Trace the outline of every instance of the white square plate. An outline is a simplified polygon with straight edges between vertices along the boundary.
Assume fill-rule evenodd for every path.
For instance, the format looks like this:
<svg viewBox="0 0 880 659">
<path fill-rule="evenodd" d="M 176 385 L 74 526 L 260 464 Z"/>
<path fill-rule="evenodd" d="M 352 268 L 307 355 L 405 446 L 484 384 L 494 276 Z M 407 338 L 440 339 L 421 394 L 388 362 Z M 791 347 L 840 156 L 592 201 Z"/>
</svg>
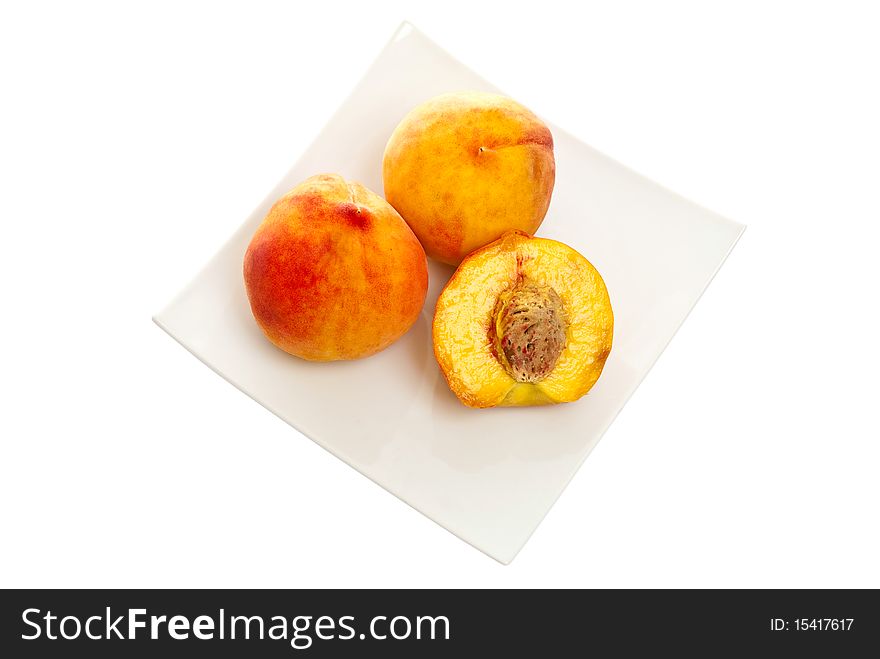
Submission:
<svg viewBox="0 0 880 659">
<path fill-rule="evenodd" d="M 448 389 L 433 357 L 429 328 L 436 298 L 453 270 L 430 261 L 430 284 L 426 305 L 417 323 L 404 338 L 382 353 L 361 361 L 317 364 L 291 357 L 269 344 L 250 314 L 242 277 L 242 259 L 251 236 L 275 200 L 306 177 L 319 172 L 337 172 L 378 192 L 382 190 L 381 167 L 384 145 L 397 123 L 412 107 L 439 93 L 466 89 L 498 91 L 407 23 L 402 25 L 346 101 L 301 158 L 204 269 L 154 321 L 220 375 L 333 454 L 461 538 L 503 563 L 511 562 L 658 357 L 741 235 L 744 227 L 701 208 L 633 172 L 551 125 L 555 143 L 557 178 L 550 210 L 538 233 L 571 244 L 595 265 L 606 281 L 615 311 L 615 343 L 601 379 L 587 396 L 576 403 L 546 407 L 475 410 L 462 406 Z"/>
</svg>

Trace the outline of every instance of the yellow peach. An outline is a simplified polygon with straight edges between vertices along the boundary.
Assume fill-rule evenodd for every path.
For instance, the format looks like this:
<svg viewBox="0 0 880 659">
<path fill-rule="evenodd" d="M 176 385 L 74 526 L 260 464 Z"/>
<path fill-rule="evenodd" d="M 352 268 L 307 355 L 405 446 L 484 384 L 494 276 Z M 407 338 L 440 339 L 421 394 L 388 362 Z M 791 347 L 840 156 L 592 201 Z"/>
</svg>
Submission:
<svg viewBox="0 0 880 659">
<path fill-rule="evenodd" d="M 548 209 L 555 180 L 555 165 L 552 136 L 549 129 L 536 115 L 515 101 L 499 95 L 479 92 L 461 92 L 441 95 L 415 108 L 400 122 L 387 143 L 383 161 L 384 195 L 411 227 L 430 257 L 446 263 L 457 265 L 468 253 L 500 237 L 505 231 L 516 229 L 532 234 L 538 229 Z"/>
</svg>

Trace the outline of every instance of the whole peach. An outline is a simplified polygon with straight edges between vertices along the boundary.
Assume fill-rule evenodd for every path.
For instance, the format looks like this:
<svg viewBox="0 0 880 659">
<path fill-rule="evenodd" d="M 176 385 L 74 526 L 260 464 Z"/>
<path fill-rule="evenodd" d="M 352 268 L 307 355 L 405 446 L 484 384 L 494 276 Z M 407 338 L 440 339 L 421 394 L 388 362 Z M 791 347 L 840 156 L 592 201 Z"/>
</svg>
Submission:
<svg viewBox="0 0 880 659">
<path fill-rule="evenodd" d="M 428 278 L 425 252 L 409 227 L 384 199 L 358 183 L 350 183 L 334 173 L 310 177 L 276 202 L 255 233 L 244 257 L 244 279 L 253 315 L 269 340 L 283 350 L 304 359 L 320 361 L 354 359 L 374 354 L 400 338 L 418 318 L 426 296 Z"/>
<path fill-rule="evenodd" d="M 431 257 L 450 264 L 457 264 L 470 252 L 495 240 L 508 230 L 520 230 L 533 235 L 541 223 L 548 209 L 555 181 L 555 165 L 552 136 L 547 126 L 527 108 L 504 96 L 479 92 L 459 92 L 438 96 L 417 107 L 404 117 L 389 139 L 384 153 L 383 172 L 385 196 L 407 222 Z"/>
</svg>

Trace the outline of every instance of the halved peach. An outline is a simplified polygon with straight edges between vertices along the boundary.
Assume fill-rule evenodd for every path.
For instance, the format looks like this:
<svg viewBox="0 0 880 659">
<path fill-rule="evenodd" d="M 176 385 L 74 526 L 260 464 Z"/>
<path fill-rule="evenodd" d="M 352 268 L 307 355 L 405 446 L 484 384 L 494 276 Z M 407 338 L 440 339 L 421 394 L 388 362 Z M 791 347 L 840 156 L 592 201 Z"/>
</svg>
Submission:
<svg viewBox="0 0 880 659">
<path fill-rule="evenodd" d="M 539 405 L 575 401 L 587 393 L 599 378 L 612 346 L 613 313 L 605 283 L 596 269 L 577 251 L 558 241 L 533 237 L 516 230 L 470 254 L 459 266 L 438 299 L 433 322 L 434 354 L 451 390 L 466 406 L 478 407 Z"/>
</svg>

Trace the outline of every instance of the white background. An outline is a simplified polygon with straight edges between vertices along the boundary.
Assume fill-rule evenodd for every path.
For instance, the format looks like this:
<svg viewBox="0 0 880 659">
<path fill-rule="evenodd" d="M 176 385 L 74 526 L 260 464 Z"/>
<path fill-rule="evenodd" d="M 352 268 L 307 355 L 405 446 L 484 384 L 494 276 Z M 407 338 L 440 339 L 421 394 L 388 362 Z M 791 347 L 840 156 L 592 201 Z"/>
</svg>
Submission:
<svg viewBox="0 0 880 659">
<path fill-rule="evenodd" d="M 845 587 L 880 586 L 880 434 L 878 430 L 880 179 L 880 22 L 867 3 L 693 3 L 446 2 L 282 3 L 3 4 L 0 10 L 0 279 L 2 286 L 0 361 L 0 586 L 250 586 Z M 505 568 L 457 539 L 316 446 L 202 365 L 149 321 L 218 248 L 298 157 L 404 17 L 513 97 L 621 162 L 750 228 L 670 346 L 514 563 Z"/>
</svg>

